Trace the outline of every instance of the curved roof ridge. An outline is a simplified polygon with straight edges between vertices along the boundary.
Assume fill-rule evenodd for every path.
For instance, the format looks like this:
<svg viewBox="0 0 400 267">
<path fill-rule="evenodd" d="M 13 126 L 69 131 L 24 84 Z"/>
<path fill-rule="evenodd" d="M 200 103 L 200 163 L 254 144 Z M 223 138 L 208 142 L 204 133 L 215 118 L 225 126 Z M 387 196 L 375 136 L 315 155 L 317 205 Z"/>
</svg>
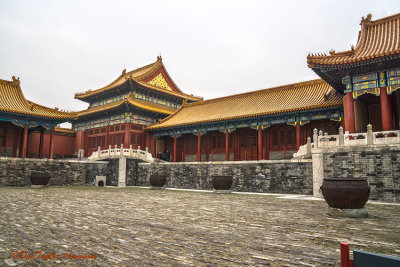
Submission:
<svg viewBox="0 0 400 267">
<path fill-rule="evenodd" d="M 390 16 L 385 17 L 375 20 L 370 20 L 370 23 L 366 26 L 374 25 L 386 22 L 387 21 L 391 20 L 396 17 L 399 17 L 400 19 L 400 13 L 395 14 Z M 367 18 L 369 14 L 370 15 L 369 13 L 367 16 Z M 372 19 L 372 14 L 371 17 Z"/>
<path fill-rule="evenodd" d="M 260 89 L 255 91 L 251 91 L 220 97 L 201 101 L 197 102 L 188 103 L 187 106 L 192 106 L 201 105 L 207 103 L 215 102 L 227 99 L 228 98 L 234 98 L 243 97 L 248 95 L 261 94 L 267 92 L 271 92 L 275 91 L 286 90 L 296 87 L 305 86 L 318 83 L 327 83 L 321 79 L 314 79 L 312 80 L 304 81 L 291 84 L 289 84 L 278 86 L 268 88 Z"/>
</svg>

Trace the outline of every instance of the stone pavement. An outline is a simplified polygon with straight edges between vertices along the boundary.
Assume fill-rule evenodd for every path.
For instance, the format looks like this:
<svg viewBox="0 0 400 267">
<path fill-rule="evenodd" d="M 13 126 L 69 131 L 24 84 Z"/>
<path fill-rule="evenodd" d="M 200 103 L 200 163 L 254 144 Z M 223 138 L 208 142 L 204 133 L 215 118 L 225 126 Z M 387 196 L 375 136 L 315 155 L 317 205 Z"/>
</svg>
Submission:
<svg viewBox="0 0 400 267">
<path fill-rule="evenodd" d="M 370 215 L 368 219 L 333 218 L 326 216 L 326 202 L 319 200 L 307 200 L 300 197 L 280 198 L 270 195 L 259 195 L 239 194 L 219 195 L 211 193 L 162 190 L 153 190 L 134 188 L 52 187 L 41 189 L 0 187 L 0 266 L 54 266 L 185 266 L 339 266 L 339 241 L 346 241 L 351 244 L 350 248 L 400 256 L 400 205 L 389 205 L 367 204 Z"/>
</svg>

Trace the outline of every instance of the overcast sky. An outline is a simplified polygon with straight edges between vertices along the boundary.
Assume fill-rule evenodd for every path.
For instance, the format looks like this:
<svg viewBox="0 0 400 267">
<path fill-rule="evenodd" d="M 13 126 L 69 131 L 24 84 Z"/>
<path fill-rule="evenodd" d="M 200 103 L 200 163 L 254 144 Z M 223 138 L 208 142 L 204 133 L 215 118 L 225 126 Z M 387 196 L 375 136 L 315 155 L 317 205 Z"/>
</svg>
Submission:
<svg viewBox="0 0 400 267">
<path fill-rule="evenodd" d="M 26 98 L 43 105 L 71 110 L 81 110 L 87 108 L 87 104 L 73 98 L 75 93 L 105 86 L 118 77 L 125 67 L 128 71 L 156 61 L 156 57 L 161 54 L 167 70 L 180 89 L 186 93 L 201 96 L 207 99 L 318 78 L 307 66 L 306 59 L 308 52 L 327 52 L 331 49 L 338 51 L 347 50 L 356 43 L 361 17 L 371 13 L 373 20 L 400 12 L 400 1 L 373 0 L 369 1 L 192 1 L 71 1 L 11 1 L 0 0 L 0 79 L 11 80 L 12 75 L 20 77 L 22 89 Z"/>
</svg>

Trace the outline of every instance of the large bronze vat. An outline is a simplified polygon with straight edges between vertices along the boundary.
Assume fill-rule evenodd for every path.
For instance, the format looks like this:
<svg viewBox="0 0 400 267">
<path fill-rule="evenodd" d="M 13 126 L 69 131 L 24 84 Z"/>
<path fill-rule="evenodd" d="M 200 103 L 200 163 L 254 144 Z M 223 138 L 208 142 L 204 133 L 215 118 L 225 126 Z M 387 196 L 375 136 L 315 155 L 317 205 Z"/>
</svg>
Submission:
<svg viewBox="0 0 400 267">
<path fill-rule="evenodd" d="M 363 208 L 367 201 L 368 201 L 370 189 L 367 180 L 364 178 L 327 178 L 323 180 L 323 183 L 321 189 L 324 198 L 330 207 L 334 208 L 347 209 L 358 209 Z"/>
<path fill-rule="evenodd" d="M 215 175 L 210 178 L 212 178 L 211 181 L 214 189 L 217 190 L 230 190 L 233 182 L 232 176 L 217 176 Z"/>
<path fill-rule="evenodd" d="M 30 178 L 30 182 L 31 180 L 32 185 L 38 186 L 42 186 L 47 185 L 50 179 L 50 175 L 47 173 L 31 173 Z"/>
<path fill-rule="evenodd" d="M 166 177 L 165 175 L 153 174 L 150 177 L 150 183 L 152 187 L 163 187 L 166 183 Z"/>
</svg>

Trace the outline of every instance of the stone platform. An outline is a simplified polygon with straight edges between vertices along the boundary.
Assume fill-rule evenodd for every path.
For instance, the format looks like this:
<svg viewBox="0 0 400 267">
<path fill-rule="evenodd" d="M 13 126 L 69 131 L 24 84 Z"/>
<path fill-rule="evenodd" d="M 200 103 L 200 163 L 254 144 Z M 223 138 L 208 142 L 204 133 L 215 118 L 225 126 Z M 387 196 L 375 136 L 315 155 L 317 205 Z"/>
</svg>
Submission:
<svg viewBox="0 0 400 267">
<path fill-rule="evenodd" d="M 339 266 L 339 241 L 345 241 L 351 244 L 351 250 L 358 249 L 400 257 L 400 205 L 389 205 L 367 204 L 369 217 L 364 219 L 336 218 L 326 215 L 326 202 L 311 198 L 289 197 L 277 195 L 225 194 L 219 195 L 208 192 L 194 192 L 125 188 L 93 187 L 50 187 L 39 190 L 28 188 L 0 187 L 0 266 L 14 265 L 45 266 L 207 266 Z M 43 259 L 12 259 L 13 250 L 37 256 L 36 251 L 42 251 L 42 255 L 59 255 L 61 258 Z"/>
</svg>

